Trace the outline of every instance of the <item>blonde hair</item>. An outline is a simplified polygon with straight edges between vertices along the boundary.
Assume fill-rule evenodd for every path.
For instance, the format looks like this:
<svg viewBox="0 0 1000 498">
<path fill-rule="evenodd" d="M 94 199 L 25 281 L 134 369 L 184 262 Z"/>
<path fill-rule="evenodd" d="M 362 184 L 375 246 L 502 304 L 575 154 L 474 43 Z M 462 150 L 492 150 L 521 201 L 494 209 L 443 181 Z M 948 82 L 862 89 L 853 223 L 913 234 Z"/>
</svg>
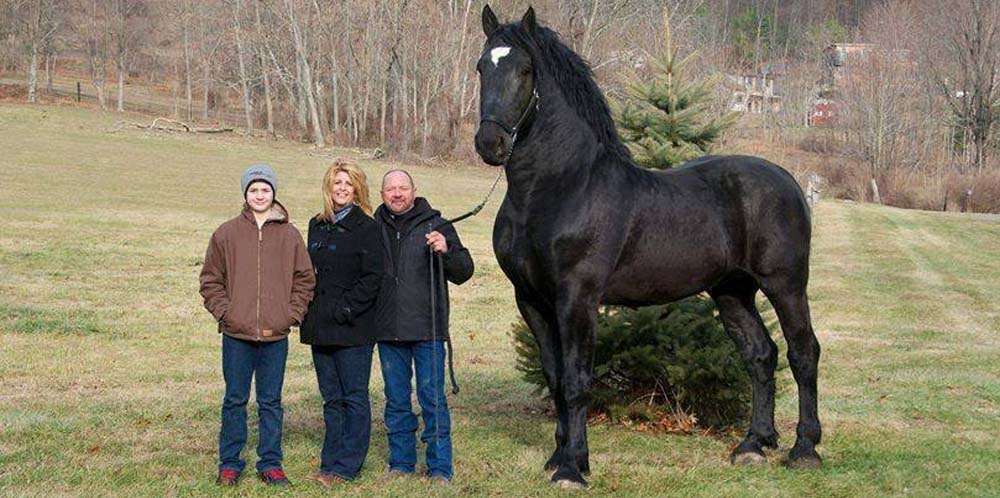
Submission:
<svg viewBox="0 0 1000 498">
<path fill-rule="evenodd" d="M 369 198 L 369 190 L 365 173 L 357 166 L 342 158 L 335 158 L 324 175 L 322 184 L 323 202 L 323 211 L 318 215 L 319 219 L 328 222 L 334 220 L 334 206 L 332 198 L 332 192 L 335 178 L 338 173 L 343 172 L 347 173 L 354 188 L 354 204 L 360 207 L 366 215 L 371 216 L 373 212 Z"/>
</svg>

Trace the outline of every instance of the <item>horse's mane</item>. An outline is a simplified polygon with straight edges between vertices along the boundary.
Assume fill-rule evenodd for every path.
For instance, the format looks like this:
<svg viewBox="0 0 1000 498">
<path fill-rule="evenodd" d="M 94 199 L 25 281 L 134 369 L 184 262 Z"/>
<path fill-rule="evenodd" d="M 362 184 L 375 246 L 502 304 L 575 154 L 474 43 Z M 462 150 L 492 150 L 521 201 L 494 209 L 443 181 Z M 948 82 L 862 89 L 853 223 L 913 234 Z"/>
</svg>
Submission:
<svg viewBox="0 0 1000 498">
<path fill-rule="evenodd" d="M 593 73 L 588 63 L 563 43 L 556 32 L 543 26 L 537 26 L 531 35 L 518 23 L 511 23 L 502 26 L 495 34 L 505 41 L 526 50 L 532 56 L 533 64 L 542 66 L 553 77 L 568 103 L 592 129 L 598 139 L 610 152 L 618 154 L 626 158 L 630 157 L 629 151 L 620 140 L 605 97 L 593 78 Z"/>
</svg>

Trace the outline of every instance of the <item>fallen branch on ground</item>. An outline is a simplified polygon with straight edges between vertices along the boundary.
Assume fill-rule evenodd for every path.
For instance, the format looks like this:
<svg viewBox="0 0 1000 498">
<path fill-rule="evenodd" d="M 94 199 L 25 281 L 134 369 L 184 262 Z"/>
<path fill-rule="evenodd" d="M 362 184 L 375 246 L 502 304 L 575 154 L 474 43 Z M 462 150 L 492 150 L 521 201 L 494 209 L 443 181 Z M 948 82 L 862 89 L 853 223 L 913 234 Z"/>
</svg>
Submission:
<svg viewBox="0 0 1000 498">
<path fill-rule="evenodd" d="M 114 132 L 120 131 L 123 127 L 132 126 L 142 129 L 149 130 L 157 130 L 171 132 L 210 133 L 220 133 L 233 132 L 234 128 L 206 127 L 196 127 L 180 121 L 167 118 L 157 117 L 149 125 L 127 121 L 120 121 L 116 122 L 112 130 Z"/>
</svg>

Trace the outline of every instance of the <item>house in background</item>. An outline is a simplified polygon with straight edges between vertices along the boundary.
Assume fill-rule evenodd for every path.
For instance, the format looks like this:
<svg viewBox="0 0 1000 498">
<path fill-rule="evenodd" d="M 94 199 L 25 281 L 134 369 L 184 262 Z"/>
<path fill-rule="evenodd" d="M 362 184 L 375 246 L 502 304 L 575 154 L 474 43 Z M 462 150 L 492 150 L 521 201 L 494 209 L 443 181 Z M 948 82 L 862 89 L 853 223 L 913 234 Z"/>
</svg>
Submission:
<svg viewBox="0 0 1000 498">
<path fill-rule="evenodd" d="M 751 74 L 727 75 L 728 80 L 735 86 L 730 102 L 729 111 L 760 114 L 765 113 L 775 113 L 780 112 L 782 99 L 777 82 L 785 74 L 785 66 L 781 64 L 766 64 L 759 74 Z"/>
<path fill-rule="evenodd" d="M 837 87 L 842 87 L 852 76 L 851 68 L 867 57 L 877 49 L 877 45 L 868 43 L 838 43 L 827 46 L 823 51 L 823 73 L 819 82 L 820 94 L 833 92 Z"/>
<path fill-rule="evenodd" d="M 808 113 L 807 120 L 807 126 L 813 127 L 820 126 L 818 127 L 833 126 L 836 122 L 836 108 L 833 101 L 822 97 L 817 97 L 813 102 L 813 104 Z"/>
<path fill-rule="evenodd" d="M 822 73 L 817 83 L 816 95 L 807 117 L 807 126 L 831 126 L 836 125 L 838 112 L 837 107 L 837 100 L 844 88 L 869 76 L 864 69 L 874 63 L 880 63 L 913 65 L 909 50 L 891 49 L 884 49 L 875 44 L 867 43 L 837 43 L 827 46 L 823 51 Z"/>
</svg>

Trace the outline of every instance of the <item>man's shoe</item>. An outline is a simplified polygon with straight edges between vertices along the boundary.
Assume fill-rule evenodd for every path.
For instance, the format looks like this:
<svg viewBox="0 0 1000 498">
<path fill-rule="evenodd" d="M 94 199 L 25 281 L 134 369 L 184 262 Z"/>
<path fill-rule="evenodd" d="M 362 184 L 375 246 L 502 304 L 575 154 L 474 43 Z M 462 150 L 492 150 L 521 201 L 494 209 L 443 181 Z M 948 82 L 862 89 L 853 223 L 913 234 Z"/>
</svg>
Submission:
<svg viewBox="0 0 1000 498">
<path fill-rule="evenodd" d="M 258 474 L 261 480 L 268 485 L 287 486 L 291 484 L 290 482 L 281 468 L 276 468 L 261 472 Z"/>
<path fill-rule="evenodd" d="M 233 469 L 224 469 L 219 472 L 217 477 L 216 484 L 220 486 L 228 487 L 237 485 L 240 477 L 240 473 Z"/>
<path fill-rule="evenodd" d="M 429 481 L 433 484 L 446 487 L 450 485 L 450 479 L 449 479 L 443 475 L 439 474 L 434 474 L 429 477 Z"/>
<path fill-rule="evenodd" d="M 347 483 L 346 479 L 338 475 L 330 473 L 318 472 L 320 473 L 311 474 L 305 477 L 308 480 L 314 481 L 319 483 L 326 488 L 329 488 L 334 485 L 338 484 Z"/>
<path fill-rule="evenodd" d="M 411 475 L 413 473 L 410 473 L 395 469 L 388 469 L 383 476 L 383 480 L 394 480 L 404 478 Z"/>
</svg>

